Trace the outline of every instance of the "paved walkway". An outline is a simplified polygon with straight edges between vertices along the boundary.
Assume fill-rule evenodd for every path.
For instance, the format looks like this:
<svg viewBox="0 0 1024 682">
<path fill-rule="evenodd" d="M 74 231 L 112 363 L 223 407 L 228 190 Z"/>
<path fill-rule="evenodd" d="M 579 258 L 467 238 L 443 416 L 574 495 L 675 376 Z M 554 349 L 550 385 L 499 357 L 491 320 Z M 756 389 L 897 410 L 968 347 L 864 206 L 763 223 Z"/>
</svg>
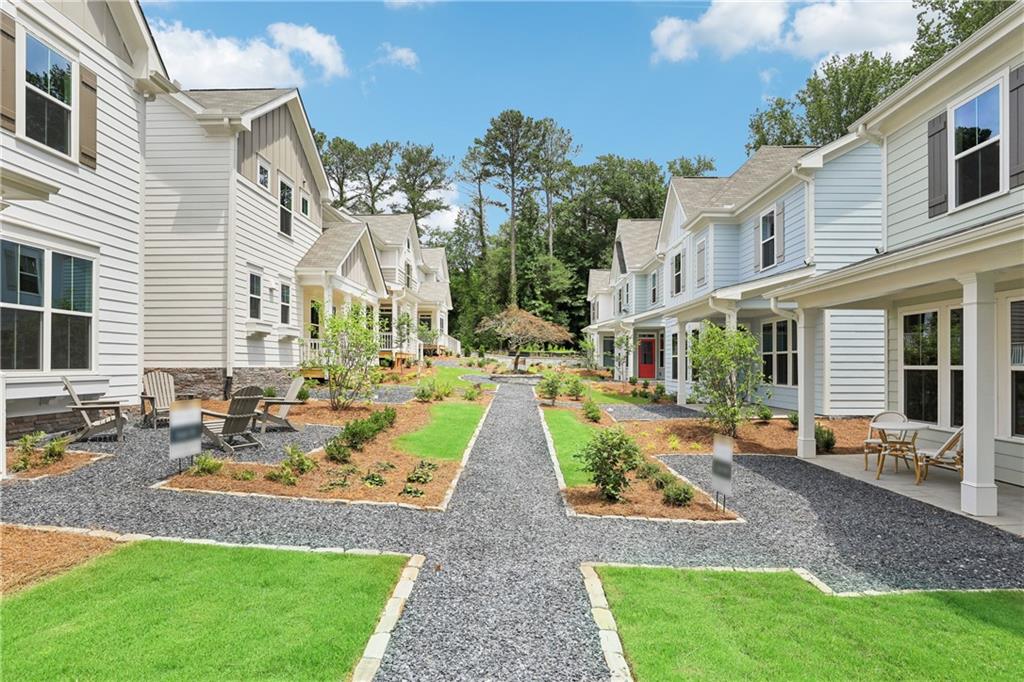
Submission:
<svg viewBox="0 0 1024 682">
<path fill-rule="evenodd" d="M 4 521 L 105 528 L 116 531 L 209 538 L 219 541 L 373 548 L 425 554 L 428 559 L 389 646 L 378 680 L 599 680 L 608 677 L 578 566 L 584 560 L 676 565 L 801 566 L 812 571 L 836 590 L 932 587 L 1024 587 L 1024 539 L 791 458 L 739 455 L 734 482 L 737 495 L 729 503 L 749 522 L 717 526 L 566 517 L 530 387 L 508 384 L 501 387 L 447 513 L 433 513 L 401 509 L 254 498 L 239 498 L 152 490 L 147 487 L 176 471 L 156 439 L 166 439 L 166 431 L 134 432 L 126 445 L 96 445 L 119 454 L 64 477 L 3 485 L 1 496 Z M 705 486 L 710 467 L 706 456 L 666 457 L 670 466 Z M 268 454 L 295 435 L 268 438 Z M 307 428 L 304 437 L 324 436 Z"/>
</svg>

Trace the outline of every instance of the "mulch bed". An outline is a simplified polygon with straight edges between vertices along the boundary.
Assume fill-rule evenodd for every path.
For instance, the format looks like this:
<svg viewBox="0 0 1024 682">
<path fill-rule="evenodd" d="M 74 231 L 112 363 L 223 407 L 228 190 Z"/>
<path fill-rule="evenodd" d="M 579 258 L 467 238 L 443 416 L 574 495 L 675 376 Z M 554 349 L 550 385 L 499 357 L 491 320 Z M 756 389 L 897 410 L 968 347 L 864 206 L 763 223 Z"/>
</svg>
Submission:
<svg viewBox="0 0 1024 682">
<path fill-rule="evenodd" d="M 7 525 L 0 525 L 0 546 L 2 550 L 2 560 L 0 564 L 0 594 L 9 594 L 42 580 L 66 571 L 97 556 L 112 550 L 120 544 L 108 539 L 69 533 L 31 530 Z"/>
<path fill-rule="evenodd" d="M 227 461 L 216 475 L 196 476 L 186 472 L 175 476 L 167 482 L 166 487 L 189 490 L 203 490 L 356 501 L 397 502 L 426 507 L 440 505 L 461 465 L 459 461 L 431 460 L 437 467 L 430 482 L 410 484 L 425 492 L 420 498 L 401 494 L 408 475 L 424 458 L 399 451 L 394 445 L 394 440 L 403 435 L 420 429 L 430 422 L 430 403 L 415 402 L 394 406 L 398 415 L 394 426 L 366 445 L 362 451 L 353 451 L 350 465 L 339 464 L 326 459 L 323 449 L 319 448 L 308 453 L 318 464 L 313 470 L 298 477 L 297 485 L 293 486 L 264 479 L 265 474 L 278 467 L 265 464 Z M 363 406 L 356 406 L 337 412 L 331 410 L 325 401 L 311 401 L 305 405 L 293 407 L 288 417 L 307 423 L 342 425 L 355 418 L 364 418 L 376 410 Z M 369 472 L 379 473 L 387 482 L 382 486 L 368 486 L 360 479 Z M 236 480 L 232 475 L 246 470 L 255 472 L 253 480 Z M 378 470 L 378 462 L 395 465 L 392 469 Z M 337 485 L 340 480 L 347 480 L 347 485 Z"/>
<path fill-rule="evenodd" d="M 577 513 L 596 515 L 614 515 L 659 518 L 716 521 L 733 520 L 737 518 L 736 514 L 722 509 L 716 510 L 713 500 L 706 494 L 695 487 L 693 500 L 688 505 L 680 507 L 665 504 L 662 499 L 662 491 L 656 489 L 646 480 L 636 480 L 633 474 L 629 474 L 630 484 L 620 502 L 610 502 L 603 497 L 596 487 L 586 486 L 567 488 L 565 492 L 567 500 Z M 667 470 L 660 462 L 656 462 L 663 470 Z"/>
<path fill-rule="evenodd" d="M 11 480 L 30 479 L 45 476 L 51 476 L 69 473 L 89 464 L 102 455 L 94 453 L 81 451 L 66 451 L 62 459 L 51 463 L 44 463 L 42 456 L 43 450 L 37 448 L 30 460 L 30 468 L 15 473 L 14 466 L 19 458 L 16 447 L 9 445 L 6 449 L 6 466 Z"/>
</svg>

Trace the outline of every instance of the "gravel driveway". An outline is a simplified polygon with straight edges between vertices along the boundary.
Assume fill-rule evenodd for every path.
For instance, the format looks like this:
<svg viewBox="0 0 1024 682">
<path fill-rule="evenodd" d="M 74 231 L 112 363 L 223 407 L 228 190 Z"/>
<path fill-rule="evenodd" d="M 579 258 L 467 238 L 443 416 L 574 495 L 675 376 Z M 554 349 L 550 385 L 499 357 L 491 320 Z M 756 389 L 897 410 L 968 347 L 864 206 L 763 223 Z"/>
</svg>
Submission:
<svg viewBox="0 0 1024 682">
<path fill-rule="evenodd" d="M 66 476 L 3 485 L 0 497 L 5 522 L 99 527 L 124 532 L 211 538 L 219 541 L 373 548 L 425 554 L 427 561 L 388 648 L 378 680 L 599 680 L 608 677 L 579 569 L 582 560 L 676 565 L 799 566 L 809 569 L 836 590 L 932 587 L 1024 587 L 1024 540 L 981 523 L 919 503 L 792 458 L 737 455 L 734 478 L 735 496 L 728 501 L 749 523 L 714 526 L 566 517 L 530 387 L 506 384 L 501 387 L 447 512 L 182 493 L 147 488 L 178 469 L 166 459 L 166 429 L 145 435 L 131 430 L 127 444 L 98 444 L 93 448 L 117 454 Z M 665 457 L 670 466 L 703 486 L 708 484 L 710 459 L 702 456 Z M 267 434 L 267 459 L 295 434 Z M 325 438 L 330 432 L 306 428 L 300 439 Z"/>
</svg>

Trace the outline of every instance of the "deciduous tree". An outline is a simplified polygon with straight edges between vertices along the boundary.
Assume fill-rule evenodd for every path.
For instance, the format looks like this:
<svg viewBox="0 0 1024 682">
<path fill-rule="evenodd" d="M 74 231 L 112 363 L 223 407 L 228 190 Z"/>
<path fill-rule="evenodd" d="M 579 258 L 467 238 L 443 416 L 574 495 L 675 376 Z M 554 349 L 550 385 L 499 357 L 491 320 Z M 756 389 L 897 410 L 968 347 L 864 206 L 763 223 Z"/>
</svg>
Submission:
<svg viewBox="0 0 1024 682">
<path fill-rule="evenodd" d="M 391 141 L 373 143 L 362 149 L 356 157 L 353 182 L 357 197 L 355 203 L 356 210 L 369 214 L 378 214 L 384 211 L 387 200 L 395 193 L 395 156 L 400 147 L 399 143 Z"/>
<path fill-rule="evenodd" d="M 668 162 L 667 167 L 670 175 L 676 177 L 698 177 L 705 176 L 709 173 L 716 171 L 716 164 L 713 158 L 699 154 L 693 157 L 681 156 Z"/>
<path fill-rule="evenodd" d="M 774 97 L 765 109 L 758 109 L 751 115 L 748 125 L 748 141 L 744 147 L 750 155 L 763 145 L 787 145 L 804 144 L 806 140 L 805 124 L 799 113 L 795 111 L 796 103 L 781 97 Z"/>
<path fill-rule="evenodd" d="M 483 319 L 478 326 L 478 331 L 482 333 L 491 333 L 504 342 L 509 350 L 514 356 L 513 371 L 518 371 L 522 348 L 530 344 L 550 344 L 567 343 L 572 340 L 572 336 L 567 329 L 559 325 L 549 322 L 514 305 L 511 305 L 500 313 Z"/>
</svg>

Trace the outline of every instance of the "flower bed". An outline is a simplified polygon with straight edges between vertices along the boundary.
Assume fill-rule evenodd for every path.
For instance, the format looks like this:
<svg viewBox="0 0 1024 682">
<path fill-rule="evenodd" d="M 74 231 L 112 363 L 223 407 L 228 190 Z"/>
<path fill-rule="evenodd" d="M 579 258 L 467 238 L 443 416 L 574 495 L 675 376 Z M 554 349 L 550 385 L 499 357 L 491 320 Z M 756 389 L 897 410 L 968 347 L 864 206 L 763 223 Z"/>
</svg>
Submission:
<svg viewBox="0 0 1024 682">
<path fill-rule="evenodd" d="M 6 451 L 6 460 L 7 472 L 12 480 L 29 479 L 66 474 L 72 472 L 108 455 L 94 453 L 83 451 L 66 451 L 61 458 L 53 461 L 47 461 L 41 448 L 34 448 L 32 454 L 25 460 L 16 446 L 7 446 Z M 26 460 L 27 468 L 21 468 Z"/>
</svg>

